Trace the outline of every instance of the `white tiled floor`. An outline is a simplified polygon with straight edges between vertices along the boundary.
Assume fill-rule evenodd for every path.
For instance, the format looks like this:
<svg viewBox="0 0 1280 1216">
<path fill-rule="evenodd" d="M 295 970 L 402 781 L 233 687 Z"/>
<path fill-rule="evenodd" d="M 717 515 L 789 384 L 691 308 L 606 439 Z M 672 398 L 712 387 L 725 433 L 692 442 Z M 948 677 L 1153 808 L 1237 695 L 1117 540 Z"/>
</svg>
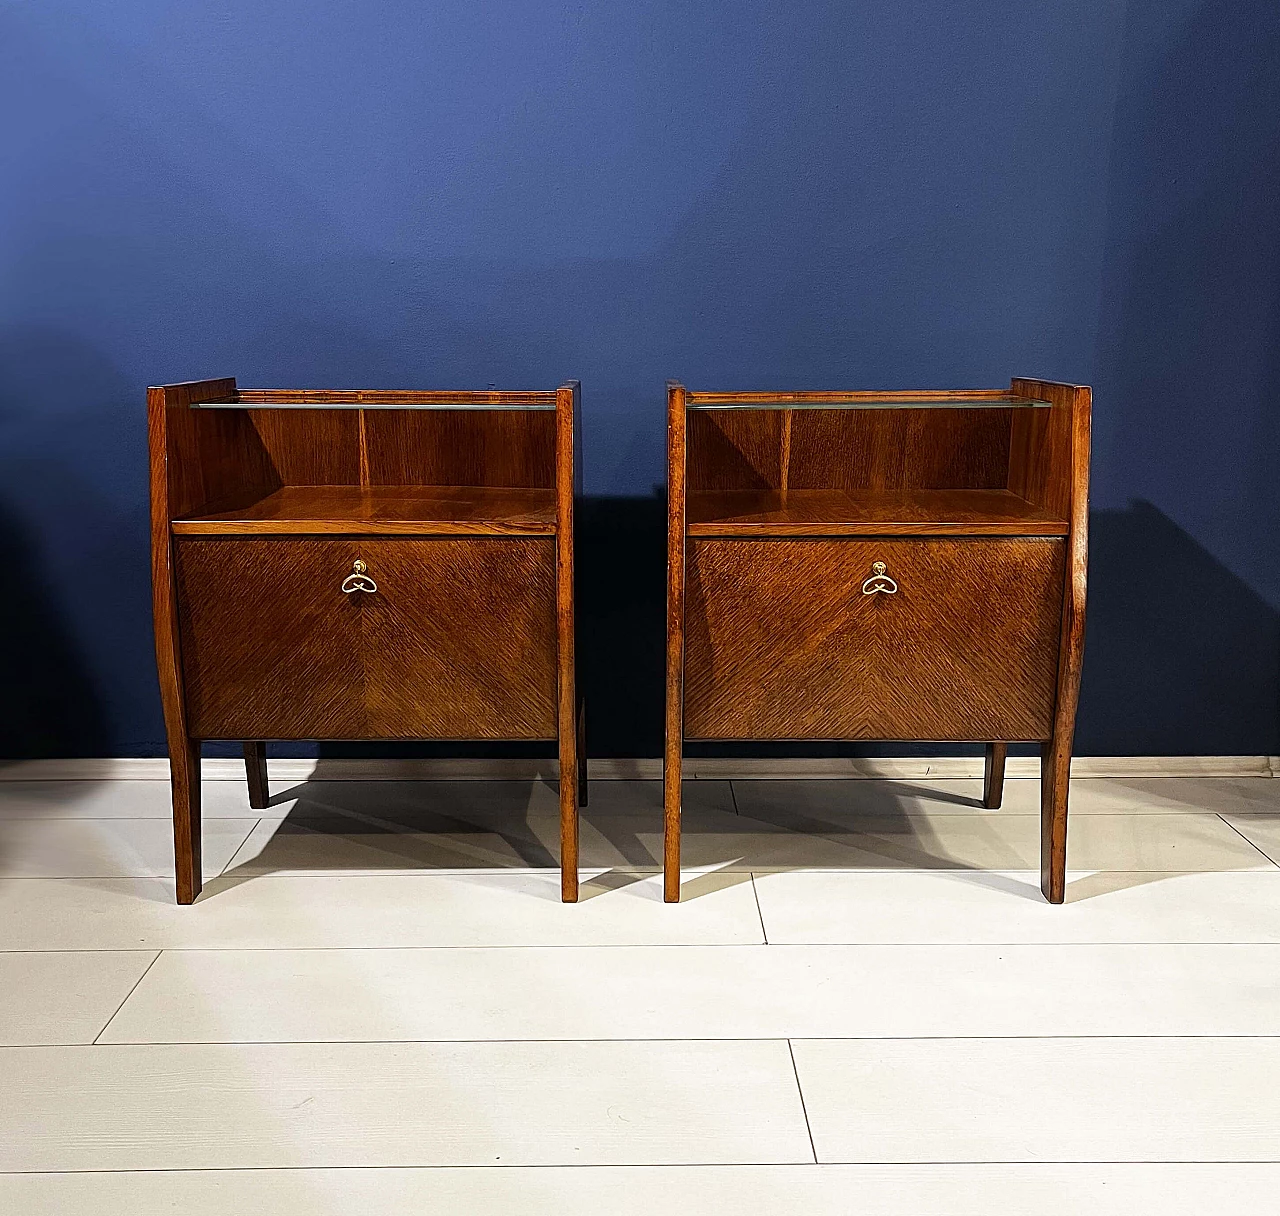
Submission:
<svg viewBox="0 0 1280 1216">
<path fill-rule="evenodd" d="M 1074 784 L 1067 905 L 1052 909 L 1039 898 L 1037 784 L 1010 780 L 1004 811 L 981 811 L 974 781 L 695 781 L 687 785 L 684 902 L 662 905 L 659 875 L 661 798 L 657 783 L 594 781 L 583 825 L 584 901 L 558 903 L 556 793 L 536 782 L 310 783 L 255 814 L 236 782 L 206 785 L 206 892 L 193 908 L 174 906 L 166 786 L 158 782 L 0 782 L 0 1212 L 205 1213 L 685 1213 L 841 1214 L 1280 1213 L 1280 780 L 1252 779 L 1081 780 Z"/>
</svg>

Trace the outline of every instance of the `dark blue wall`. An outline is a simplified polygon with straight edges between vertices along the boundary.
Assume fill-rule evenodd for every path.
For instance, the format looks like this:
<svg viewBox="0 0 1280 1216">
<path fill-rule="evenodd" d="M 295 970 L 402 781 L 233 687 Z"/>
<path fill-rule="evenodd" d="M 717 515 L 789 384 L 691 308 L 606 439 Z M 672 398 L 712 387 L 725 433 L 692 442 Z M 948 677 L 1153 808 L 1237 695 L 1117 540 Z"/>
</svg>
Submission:
<svg viewBox="0 0 1280 1216">
<path fill-rule="evenodd" d="M 1096 404 L 1092 613 L 1078 747 L 1082 752 L 1280 752 L 1280 401 L 1280 14 L 1273 0 L 1077 0 L 1073 4 L 937 0 L 632 0 L 628 3 L 213 0 L 44 0 L 0 9 L 0 376 L 1 723 L 7 754 L 156 754 L 163 741 L 150 640 L 143 403 L 147 383 L 230 374 L 245 384 L 412 387 L 548 386 L 573 375 L 584 381 L 588 505 L 583 525 L 584 635 L 594 754 L 656 753 L 659 725 L 663 381 L 671 375 L 702 387 L 995 387 L 1020 374 L 1093 382 Z"/>
</svg>

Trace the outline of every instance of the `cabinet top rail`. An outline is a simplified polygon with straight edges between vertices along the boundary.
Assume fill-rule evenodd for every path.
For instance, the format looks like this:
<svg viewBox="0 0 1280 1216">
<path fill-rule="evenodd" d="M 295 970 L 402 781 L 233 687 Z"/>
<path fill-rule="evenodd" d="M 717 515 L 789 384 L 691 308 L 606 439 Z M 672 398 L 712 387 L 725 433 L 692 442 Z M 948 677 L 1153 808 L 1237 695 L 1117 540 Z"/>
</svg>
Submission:
<svg viewBox="0 0 1280 1216">
<path fill-rule="evenodd" d="M 557 391 L 441 391 L 419 390 L 333 390 L 244 388 L 220 398 L 190 403 L 192 409 L 286 409 L 290 408 L 351 409 L 443 409 L 556 410 Z"/>
<path fill-rule="evenodd" d="M 911 408 L 970 409 L 1051 408 L 1050 402 L 1009 393 L 1005 390 L 967 390 L 961 391 L 848 392 L 803 391 L 799 392 L 687 392 L 685 399 L 689 409 L 782 409 L 805 408 L 832 409 L 878 409 Z"/>
</svg>

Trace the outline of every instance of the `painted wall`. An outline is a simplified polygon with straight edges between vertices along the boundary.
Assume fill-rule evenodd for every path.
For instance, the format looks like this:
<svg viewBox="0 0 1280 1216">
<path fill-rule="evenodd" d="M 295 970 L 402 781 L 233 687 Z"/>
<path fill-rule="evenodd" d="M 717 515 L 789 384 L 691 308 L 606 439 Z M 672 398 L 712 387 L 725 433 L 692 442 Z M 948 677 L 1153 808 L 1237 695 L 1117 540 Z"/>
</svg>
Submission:
<svg viewBox="0 0 1280 1216">
<path fill-rule="evenodd" d="M 10 755 L 157 754 L 163 741 L 150 638 L 143 403 L 147 383 L 233 374 L 244 384 L 391 387 L 546 387 L 573 375 L 584 381 L 587 504 L 582 531 L 584 652 L 594 754 L 657 754 L 660 724 L 664 379 L 705 387 L 997 387 L 1017 373 L 1094 383 L 1096 417 L 1091 624 L 1077 748 L 1080 752 L 1280 752 L 1280 207 L 1280 12 L 1272 0 L 1077 0 L 1072 5 L 989 0 L 498 2 L 145 0 L 0 2 L 0 681 L 0 750 Z"/>
</svg>

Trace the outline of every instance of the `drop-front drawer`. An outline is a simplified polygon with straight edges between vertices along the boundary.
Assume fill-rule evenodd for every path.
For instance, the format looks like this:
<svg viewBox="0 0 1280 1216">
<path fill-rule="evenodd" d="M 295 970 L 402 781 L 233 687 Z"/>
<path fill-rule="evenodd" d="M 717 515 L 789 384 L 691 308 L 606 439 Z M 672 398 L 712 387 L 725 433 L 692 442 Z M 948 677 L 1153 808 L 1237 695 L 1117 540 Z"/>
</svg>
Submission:
<svg viewBox="0 0 1280 1216">
<path fill-rule="evenodd" d="M 1049 737 L 1055 696 L 1065 549 L 1061 539 L 987 540 L 691 540 L 687 552 L 685 691 L 685 733 L 689 738 L 809 739 L 1035 740 Z"/>
<path fill-rule="evenodd" d="M 440 738 L 519 739 L 555 736 L 556 649 L 553 539 L 179 539 L 175 542 L 181 653 L 191 735 L 202 738 L 267 739 Z"/>
</svg>

